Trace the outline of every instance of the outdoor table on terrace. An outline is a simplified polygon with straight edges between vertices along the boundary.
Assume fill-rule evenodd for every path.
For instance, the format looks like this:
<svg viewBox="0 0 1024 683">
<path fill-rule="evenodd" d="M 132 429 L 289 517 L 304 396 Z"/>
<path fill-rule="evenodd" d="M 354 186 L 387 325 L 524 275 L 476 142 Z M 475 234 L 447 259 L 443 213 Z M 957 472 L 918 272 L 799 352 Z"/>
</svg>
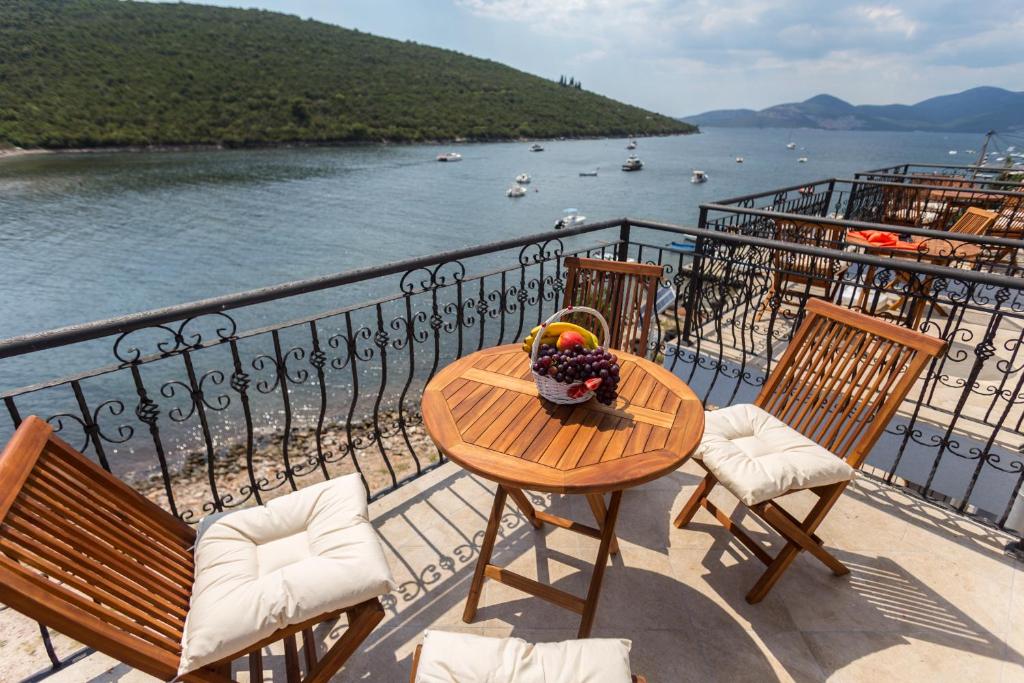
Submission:
<svg viewBox="0 0 1024 683">
<path fill-rule="evenodd" d="M 609 554 L 617 552 L 614 532 L 623 490 L 666 475 L 679 467 L 697 446 L 705 430 L 702 404 L 685 382 L 654 362 L 623 352 L 617 352 L 620 368 L 619 399 L 610 407 L 592 400 L 576 405 L 557 405 L 540 398 L 531 374 L 531 360 L 518 344 L 481 350 L 452 363 L 437 374 L 424 391 L 422 410 L 427 431 L 443 453 L 464 468 L 498 484 L 463 616 L 467 624 L 474 620 L 485 576 L 582 615 L 579 637 L 587 637 L 592 628 L 604 570 Z M 586 598 L 581 598 L 490 563 L 498 528 L 507 497 L 511 498 L 536 529 L 546 523 L 600 539 L 599 549 Z M 596 528 L 535 509 L 522 490 L 585 495 L 597 521 Z M 611 494 L 606 508 L 604 494 Z"/>
<path fill-rule="evenodd" d="M 859 247 L 867 254 L 895 259 L 900 259 L 945 266 L 949 266 L 955 260 L 971 261 L 981 253 L 981 246 L 975 243 L 952 239 L 939 239 L 915 235 L 904 246 L 896 247 L 878 246 L 858 235 L 847 232 L 846 241 L 848 245 Z M 916 329 L 924 312 L 933 279 L 932 275 L 920 278 L 917 293 L 903 318 L 904 323 L 912 328 Z M 864 285 L 857 306 L 866 311 L 870 285 L 875 279 L 878 268 L 874 266 L 869 266 L 863 276 Z M 895 269 L 896 275 L 886 289 L 893 290 L 900 286 L 908 287 L 910 274 Z M 899 307 L 903 307 L 904 296 L 898 295 Z"/>
</svg>

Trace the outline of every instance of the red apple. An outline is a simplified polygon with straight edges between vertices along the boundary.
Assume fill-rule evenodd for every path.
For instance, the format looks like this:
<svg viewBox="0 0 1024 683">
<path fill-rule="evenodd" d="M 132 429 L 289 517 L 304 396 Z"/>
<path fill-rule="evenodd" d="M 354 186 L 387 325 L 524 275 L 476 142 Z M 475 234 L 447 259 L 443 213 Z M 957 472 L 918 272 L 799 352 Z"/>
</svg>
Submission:
<svg viewBox="0 0 1024 683">
<path fill-rule="evenodd" d="M 558 350 L 563 351 L 571 349 L 578 344 L 581 345 L 586 346 L 586 341 L 580 333 L 572 330 L 568 330 L 561 333 L 556 344 Z"/>
</svg>

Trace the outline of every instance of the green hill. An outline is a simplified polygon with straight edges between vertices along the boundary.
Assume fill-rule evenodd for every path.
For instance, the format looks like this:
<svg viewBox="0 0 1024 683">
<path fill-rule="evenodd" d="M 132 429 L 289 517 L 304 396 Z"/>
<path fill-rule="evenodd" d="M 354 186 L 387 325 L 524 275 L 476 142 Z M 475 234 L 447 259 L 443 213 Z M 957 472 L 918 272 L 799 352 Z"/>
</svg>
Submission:
<svg viewBox="0 0 1024 683">
<path fill-rule="evenodd" d="M 408 42 L 397 41 L 278 13 L 183 4 L 156 4 L 102 0 L 0 0 L 0 144 L 48 148 L 129 145 L 217 144 L 238 145 L 293 142 L 470 139 L 684 133 L 697 131 L 693 126 L 603 97 L 533 76 L 495 62 Z"/>
</svg>

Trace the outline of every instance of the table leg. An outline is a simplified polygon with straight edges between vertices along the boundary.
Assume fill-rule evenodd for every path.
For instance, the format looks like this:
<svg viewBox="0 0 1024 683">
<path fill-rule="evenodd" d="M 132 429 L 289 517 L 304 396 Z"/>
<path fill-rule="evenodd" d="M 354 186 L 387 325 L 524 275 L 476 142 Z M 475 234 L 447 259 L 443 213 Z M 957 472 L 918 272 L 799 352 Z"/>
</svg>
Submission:
<svg viewBox="0 0 1024 683">
<path fill-rule="evenodd" d="M 622 491 L 614 491 L 611 496 L 607 511 L 602 526 L 602 534 L 599 549 L 592 576 L 578 633 L 578 638 L 585 638 L 589 637 L 594 621 L 601 585 L 611 546 L 614 540 L 615 527 L 622 497 Z"/>
<path fill-rule="evenodd" d="M 603 530 L 605 526 L 605 521 L 607 514 L 604 498 L 602 494 L 587 494 L 586 497 L 597 523 L 599 528 Z M 610 550 L 610 555 L 618 555 L 618 548 L 617 539 L 613 536 L 611 541 Z"/>
<path fill-rule="evenodd" d="M 536 512 L 528 498 L 521 489 L 503 486 L 509 495 L 513 500 L 532 526 L 537 529 L 541 528 L 543 524 L 537 517 Z"/>
<path fill-rule="evenodd" d="M 471 624 L 475 617 L 481 594 L 486 568 L 490 561 L 507 496 L 505 487 L 498 485 L 480 552 L 463 615 L 463 621 Z"/>
</svg>

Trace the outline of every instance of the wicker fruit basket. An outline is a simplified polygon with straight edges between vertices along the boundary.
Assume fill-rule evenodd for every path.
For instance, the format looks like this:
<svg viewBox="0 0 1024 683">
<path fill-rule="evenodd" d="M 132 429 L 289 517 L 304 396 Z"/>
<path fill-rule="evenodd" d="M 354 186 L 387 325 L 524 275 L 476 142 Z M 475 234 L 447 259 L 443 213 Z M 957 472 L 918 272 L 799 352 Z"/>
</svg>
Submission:
<svg viewBox="0 0 1024 683">
<path fill-rule="evenodd" d="M 532 370 L 533 377 L 541 397 L 553 403 L 565 405 L 582 403 L 594 397 L 594 392 L 589 390 L 578 396 L 570 396 L 569 390 L 574 387 L 579 387 L 583 383 L 569 384 L 560 382 L 550 376 Z M 607 322 L 600 312 L 593 308 L 581 306 L 570 306 L 556 312 L 542 324 L 542 328 L 556 322 L 569 313 L 587 313 L 594 317 L 600 322 L 602 333 L 601 346 L 606 346 L 609 339 L 609 331 Z M 534 337 L 531 353 L 531 366 L 536 364 L 543 334 L 538 332 Z"/>
</svg>

